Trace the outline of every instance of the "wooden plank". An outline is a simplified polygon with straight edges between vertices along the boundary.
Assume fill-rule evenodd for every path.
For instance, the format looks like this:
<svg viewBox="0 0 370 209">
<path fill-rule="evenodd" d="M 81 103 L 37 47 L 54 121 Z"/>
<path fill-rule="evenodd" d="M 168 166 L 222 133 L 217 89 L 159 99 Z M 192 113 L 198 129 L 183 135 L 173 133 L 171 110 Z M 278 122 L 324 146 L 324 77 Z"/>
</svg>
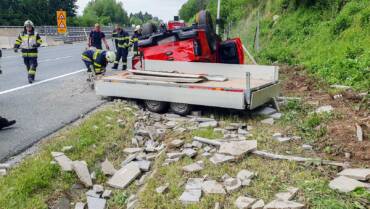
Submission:
<svg viewBox="0 0 370 209">
<path fill-rule="evenodd" d="M 198 83 L 204 81 L 204 79 L 198 78 L 189 78 L 171 77 L 161 77 L 153 76 L 135 75 L 128 75 L 127 78 L 129 79 L 142 80 L 159 81 L 167 82 L 182 83 Z"/>
<path fill-rule="evenodd" d="M 149 71 L 131 70 L 128 71 L 136 75 L 145 75 L 163 77 L 170 77 L 189 78 L 204 78 L 210 81 L 217 81 L 222 82 L 228 80 L 225 76 L 219 75 L 214 75 L 196 74 L 187 74 L 183 73 L 167 72 Z"/>
</svg>

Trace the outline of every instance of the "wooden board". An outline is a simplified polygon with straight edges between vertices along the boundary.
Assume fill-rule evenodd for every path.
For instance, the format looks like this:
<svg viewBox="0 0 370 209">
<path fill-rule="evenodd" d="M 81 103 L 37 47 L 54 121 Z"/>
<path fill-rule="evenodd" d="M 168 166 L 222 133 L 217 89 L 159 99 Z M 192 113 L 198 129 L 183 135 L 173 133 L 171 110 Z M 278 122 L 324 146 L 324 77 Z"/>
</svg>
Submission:
<svg viewBox="0 0 370 209">
<path fill-rule="evenodd" d="M 204 79 L 200 78 L 190 78 L 172 77 L 161 77 L 153 76 L 135 75 L 129 75 L 125 78 L 129 79 L 142 80 L 163 81 L 164 82 L 185 83 L 198 83 L 204 81 Z"/>
</svg>

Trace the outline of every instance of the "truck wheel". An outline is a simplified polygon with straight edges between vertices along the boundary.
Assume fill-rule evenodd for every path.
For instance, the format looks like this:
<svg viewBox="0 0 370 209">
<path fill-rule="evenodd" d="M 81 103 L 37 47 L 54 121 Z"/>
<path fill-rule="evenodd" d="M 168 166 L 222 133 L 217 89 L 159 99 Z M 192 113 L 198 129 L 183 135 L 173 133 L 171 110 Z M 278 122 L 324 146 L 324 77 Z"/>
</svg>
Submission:
<svg viewBox="0 0 370 209">
<path fill-rule="evenodd" d="M 167 111 L 168 107 L 168 103 L 159 101 L 146 100 L 144 101 L 145 105 L 149 111 L 157 113 L 162 113 L 166 111 Z"/>
<path fill-rule="evenodd" d="M 180 103 L 171 103 L 170 105 L 170 109 L 175 113 L 183 116 L 187 115 L 191 112 L 192 108 L 192 105 Z"/>
</svg>

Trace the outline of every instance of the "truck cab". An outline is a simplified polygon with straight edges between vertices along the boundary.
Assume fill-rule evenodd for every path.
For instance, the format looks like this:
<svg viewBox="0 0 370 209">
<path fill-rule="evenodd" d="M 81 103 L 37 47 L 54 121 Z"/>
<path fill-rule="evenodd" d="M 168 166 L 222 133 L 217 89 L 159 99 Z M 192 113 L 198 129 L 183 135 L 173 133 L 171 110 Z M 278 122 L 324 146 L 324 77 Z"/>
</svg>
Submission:
<svg viewBox="0 0 370 209">
<path fill-rule="evenodd" d="M 169 22 L 166 29 L 159 32 L 154 31 L 149 34 L 143 34 L 142 38 L 139 42 L 139 49 L 141 56 L 133 58 L 132 68 L 139 69 L 143 60 L 181 61 L 190 62 L 222 63 L 227 64 L 244 64 L 244 54 L 240 38 L 230 39 L 223 41 L 219 35 L 217 35 L 214 29 L 212 19 L 208 11 L 201 11 L 197 14 L 195 23 L 188 27 L 183 21 L 179 21 L 178 18 Z"/>
</svg>

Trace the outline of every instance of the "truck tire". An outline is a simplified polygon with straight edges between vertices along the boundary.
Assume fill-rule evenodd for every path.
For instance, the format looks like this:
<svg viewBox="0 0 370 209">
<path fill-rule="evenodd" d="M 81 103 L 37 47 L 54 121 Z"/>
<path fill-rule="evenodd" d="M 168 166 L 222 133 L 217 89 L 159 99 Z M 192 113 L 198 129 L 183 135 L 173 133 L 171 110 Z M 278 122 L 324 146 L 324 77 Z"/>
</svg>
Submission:
<svg viewBox="0 0 370 209">
<path fill-rule="evenodd" d="M 196 22 L 198 25 L 206 30 L 206 34 L 208 43 L 211 50 L 213 52 L 216 50 L 217 46 L 217 35 L 216 35 L 214 26 L 210 12 L 205 10 L 201 10 L 196 16 Z"/>
<path fill-rule="evenodd" d="M 171 103 L 170 105 L 170 109 L 175 113 L 179 115 L 185 116 L 189 114 L 190 113 L 192 109 L 192 105 L 180 103 Z"/>
<path fill-rule="evenodd" d="M 142 36 L 147 37 L 145 36 L 149 36 L 154 33 L 157 32 L 157 28 L 155 24 L 151 23 L 147 23 L 143 25 L 142 30 Z"/>
<path fill-rule="evenodd" d="M 144 102 L 147 109 L 152 112 L 158 113 L 162 113 L 168 110 L 168 103 L 159 101 L 147 100 L 144 101 Z"/>
</svg>

